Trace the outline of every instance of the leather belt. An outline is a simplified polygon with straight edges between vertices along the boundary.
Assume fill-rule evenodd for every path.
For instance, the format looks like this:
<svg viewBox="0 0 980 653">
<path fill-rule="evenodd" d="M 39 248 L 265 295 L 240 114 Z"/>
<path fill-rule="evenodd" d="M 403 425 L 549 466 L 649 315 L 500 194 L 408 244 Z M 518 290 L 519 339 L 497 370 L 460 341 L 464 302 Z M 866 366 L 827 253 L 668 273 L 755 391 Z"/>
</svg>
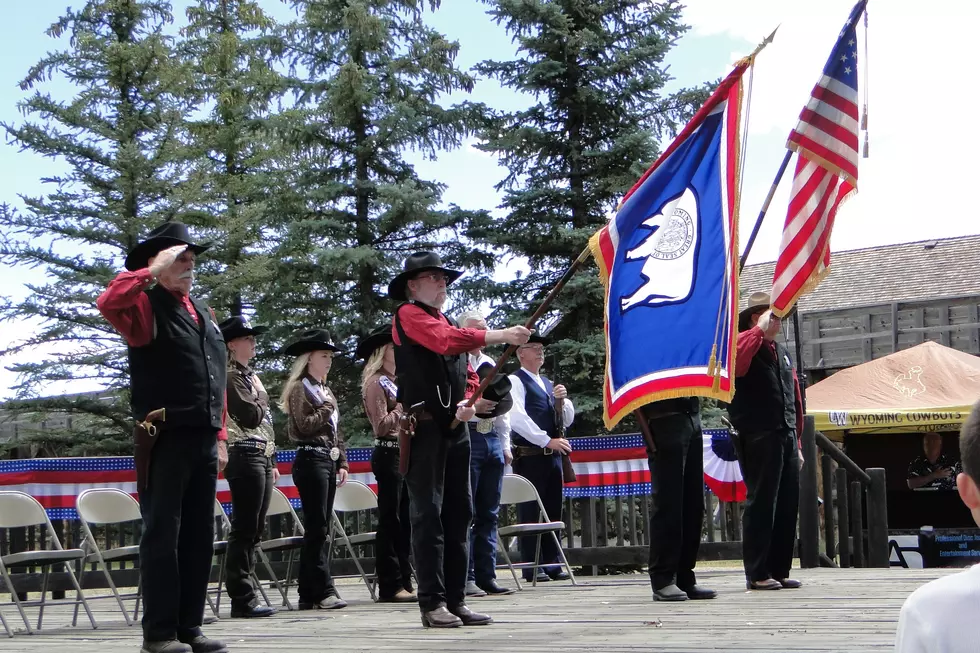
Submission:
<svg viewBox="0 0 980 653">
<path fill-rule="evenodd" d="M 374 446 L 376 447 L 398 449 L 399 445 L 398 441 L 393 439 L 374 439 Z"/>
<path fill-rule="evenodd" d="M 231 444 L 231 448 L 236 449 L 242 449 L 262 451 L 266 457 L 271 457 L 275 451 L 275 443 L 273 442 L 250 439 L 245 439 L 243 440 L 239 440 Z"/>
<path fill-rule="evenodd" d="M 304 451 L 328 454 L 330 453 L 332 447 L 318 445 L 300 444 L 295 448 L 299 451 Z"/>
<path fill-rule="evenodd" d="M 554 450 L 544 447 L 513 446 L 513 454 L 515 458 L 526 456 L 541 455 L 554 455 Z"/>
<path fill-rule="evenodd" d="M 415 417 L 416 421 L 434 421 L 434 418 L 432 414 L 425 410 L 422 410 L 415 413 Z"/>
</svg>

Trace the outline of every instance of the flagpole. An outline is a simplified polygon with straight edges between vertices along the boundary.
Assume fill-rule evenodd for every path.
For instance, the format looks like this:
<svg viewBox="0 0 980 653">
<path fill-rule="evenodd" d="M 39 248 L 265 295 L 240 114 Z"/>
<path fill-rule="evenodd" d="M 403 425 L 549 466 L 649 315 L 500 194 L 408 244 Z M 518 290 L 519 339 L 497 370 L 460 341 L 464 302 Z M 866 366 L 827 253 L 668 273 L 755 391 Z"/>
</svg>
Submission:
<svg viewBox="0 0 980 653">
<path fill-rule="evenodd" d="M 758 216 L 751 233 L 745 249 L 740 260 L 739 273 L 744 269 L 747 259 L 756 239 L 762 223 L 774 196 L 776 190 L 787 167 L 793 152 L 788 149 L 783 159 L 763 205 Z"/>
<path fill-rule="evenodd" d="M 577 257 L 544 299 L 537 309 L 525 323 L 525 328 L 531 330 L 540 317 L 548 310 L 558 295 L 576 272 L 588 259 L 591 254 L 591 249 L 587 246 Z M 481 382 L 479 386 L 467 401 L 465 407 L 471 407 L 479 399 L 508 359 L 515 353 L 518 347 L 514 345 L 510 345 L 497 361 L 494 367 Z M 449 428 L 454 429 L 461 423 L 455 417 Z"/>
</svg>

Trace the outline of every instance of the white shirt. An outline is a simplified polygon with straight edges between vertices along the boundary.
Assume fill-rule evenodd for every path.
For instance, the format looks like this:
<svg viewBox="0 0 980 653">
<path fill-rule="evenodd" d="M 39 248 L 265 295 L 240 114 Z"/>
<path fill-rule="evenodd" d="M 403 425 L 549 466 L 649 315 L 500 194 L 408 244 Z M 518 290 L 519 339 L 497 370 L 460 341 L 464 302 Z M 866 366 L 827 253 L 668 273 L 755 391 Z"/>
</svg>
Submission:
<svg viewBox="0 0 980 653">
<path fill-rule="evenodd" d="M 525 402 L 526 397 L 525 390 L 521 377 L 513 373 L 510 377 L 512 385 L 511 395 L 513 399 L 514 405 L 509 414 L 512 429 L 527 440 L 537 446 L 545 447 L 550 440 L 550 436 L 536 424 L 526 413 Z M 572 424 L 574 417 L 574 407 L 570 399 L 566 397 L 563 403 L 563 423 L 566 428 Z M 522 368 L 546 394 L 547 392 L 546 386 L 540 376 L 526 369 Z"/>
<path fill-rule="evenodd" d="M 932 581 L 919 588 L 908 597 L 903 606 L 900 614 L 895 649 L 896 653 L 980 653 L 980 564 L 966 570 Z"/>
<path fill-rule="evenodd" d="M 497 434 L 500 440 L 502 451 L 509 451 L 511 447 L 511 426 L 508 412 L 494 418 L 492 431 Z M 478 355 L 468 354 L 468 360 L 474 371 L 478 369 L 482 364 L 488 363 L 495 365 L 496 361 L 481 351 Z M 477 423 L 478 418 L 474 418 L 470 423 L 473 424 Z"/>
</svg>

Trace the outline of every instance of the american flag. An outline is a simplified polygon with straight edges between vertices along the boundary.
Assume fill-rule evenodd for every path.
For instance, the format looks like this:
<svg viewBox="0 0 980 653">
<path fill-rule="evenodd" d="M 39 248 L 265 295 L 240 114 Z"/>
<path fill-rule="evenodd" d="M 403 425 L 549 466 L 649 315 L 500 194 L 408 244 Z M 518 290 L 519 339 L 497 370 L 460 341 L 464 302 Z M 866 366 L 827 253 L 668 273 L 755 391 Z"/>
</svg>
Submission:
<svg viewBox="0 0 980 653">
<path fill-rule="evenodd" d="M 856 26 L 866 7 L 867 0 L 861 0 L 853 8 L 795 129 L 790 134 L 786 147 L 798 153 L 788 211 L 775 270 L 771 297 L 772 309 L 779 317 L 788 314 L 800 296 L 816 287 L 829 271 L 831 254 L 829 244 L 835 217 L 840 204 L 857 190 L 859 148 L 858 65 Z"/>
</svg>

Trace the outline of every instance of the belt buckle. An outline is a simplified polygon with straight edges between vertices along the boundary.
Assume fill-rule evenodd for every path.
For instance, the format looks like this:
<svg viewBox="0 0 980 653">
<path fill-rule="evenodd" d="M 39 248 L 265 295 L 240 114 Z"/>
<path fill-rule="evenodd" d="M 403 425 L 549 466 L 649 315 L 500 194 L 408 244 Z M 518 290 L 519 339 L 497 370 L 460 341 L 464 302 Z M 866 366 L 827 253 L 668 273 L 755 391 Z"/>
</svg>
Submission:
<svg viewBox="0 0 980 653">
<path fill-rule="evenodd" d="M 275 443 L 271 441 L 266 441 L 264 448 L 264 454 L 266 457 L 270 457 L 274 454 L 275 450 Z"/>
<path fill-rule="evenodd" d="M 553 455 L 555 451 L 547 447 L 542 447 L 543 451 L 543 455 Z"/>
</svg>

